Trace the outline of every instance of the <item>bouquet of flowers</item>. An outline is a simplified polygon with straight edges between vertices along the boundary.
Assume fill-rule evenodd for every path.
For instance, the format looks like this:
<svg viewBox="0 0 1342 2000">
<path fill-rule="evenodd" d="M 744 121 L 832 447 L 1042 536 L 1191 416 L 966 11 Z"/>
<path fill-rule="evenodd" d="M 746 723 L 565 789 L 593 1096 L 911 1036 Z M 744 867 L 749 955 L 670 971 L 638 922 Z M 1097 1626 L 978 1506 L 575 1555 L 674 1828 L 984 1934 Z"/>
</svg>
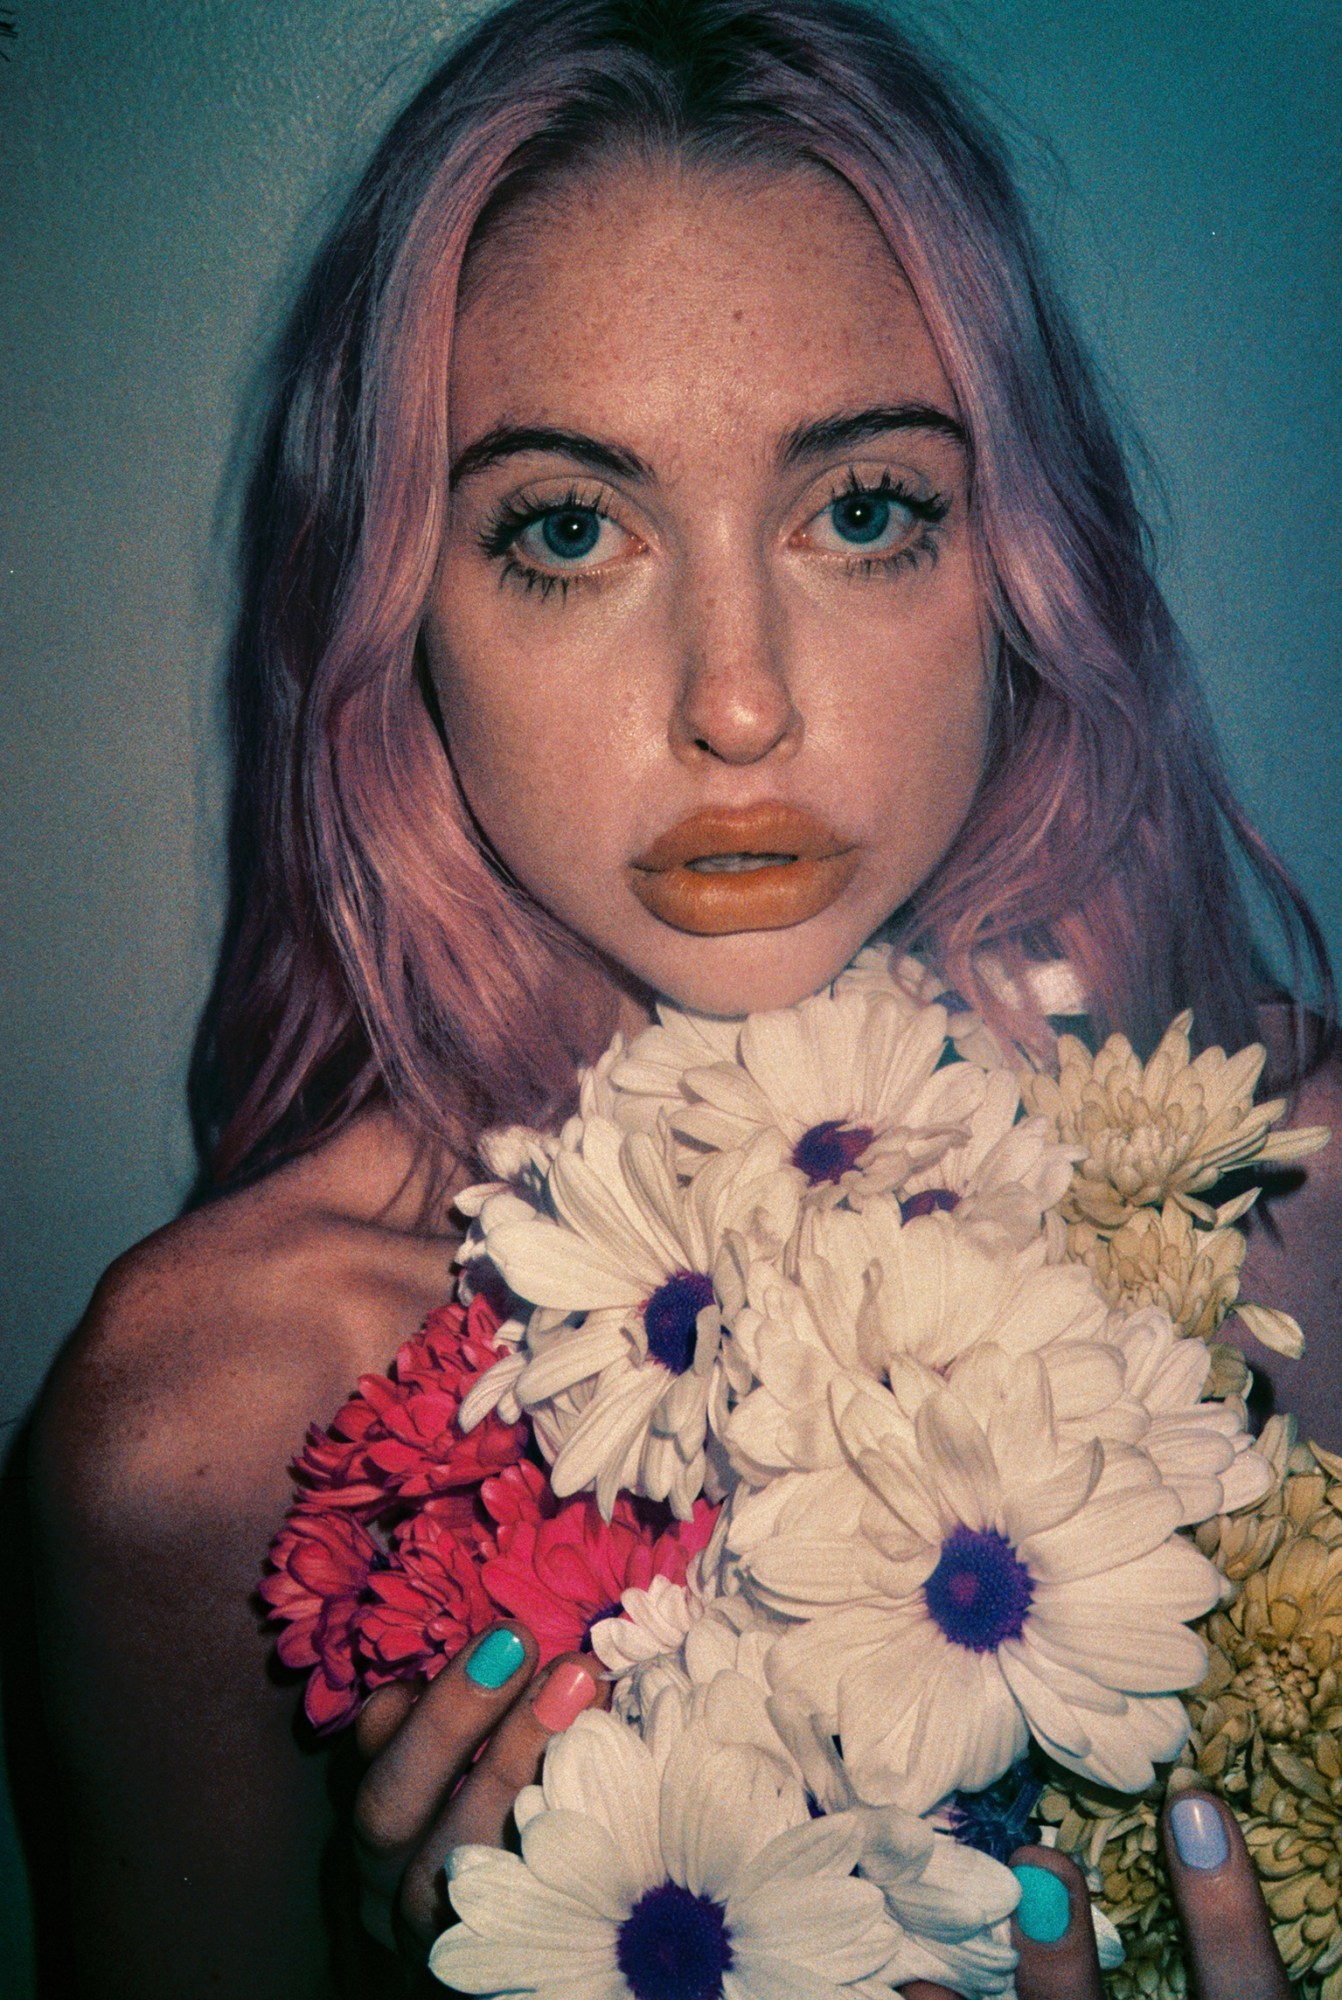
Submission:
<svg viewBox="0 0 1342 2000">
<path fill-rule="evenodd" d="M 521 1854 L 459 1847 L 448 1868 L 458 1922 L 434 1947 L 433 1970 L 459 1991 L 560 2000 L 870 2000 L 920 1976 L 977 1996 L 1012 1992 L 1010 1849 L 1044 1829 L 1088 1869 L 1104 1961 L 1122 1993 L 1183 1991 L 1153 1825 L 1171 1771 L 1217 1786 L 1242 1816 L 1291 1973 L 1327 2000 L 1342 2000 L 1342 1774 L 1334 1732 L 1342 1713 L 1342 1462 L 1299 1444 L 1285 1419 L 1250 1435 L 1243 1358 L 1216 1335 L 1232 1310 L 1269 1346 L 1298 1354 L 1302 1333 L 1285 1313 L 1237 1299 L 1250 1188 L 1217 1203 L 1217 1182 L 1312 1153 L 1328 1133 L 1279 1129 L 1284 1103 L 1253 1104 L 1264 1051 L 1191 1053 L 1185 1014 L 1144 1065 L 1120 1036 L 1096 1052 L 1061 1034 L 1056 1075 L 1028 1068 L 916 962 L 870 948 L 826 991 L 789 1009 L 726 1022 L 672 1009 L 584 1075 L 578 1111 L 557 1136 L 513 1127 L 483 1142 L 494 1180 L 469 1191 L 458 1295 L 308 1443 L 264 1590 L 317 1727 L 339 1727 L 383 1681 L 433 1673 L 502 1611 L 531 1625 L 545 1658 L 590 1646 L 612 1684 L 612 1702 L 557 1737 L 516 1808 Z"/>
</svg>

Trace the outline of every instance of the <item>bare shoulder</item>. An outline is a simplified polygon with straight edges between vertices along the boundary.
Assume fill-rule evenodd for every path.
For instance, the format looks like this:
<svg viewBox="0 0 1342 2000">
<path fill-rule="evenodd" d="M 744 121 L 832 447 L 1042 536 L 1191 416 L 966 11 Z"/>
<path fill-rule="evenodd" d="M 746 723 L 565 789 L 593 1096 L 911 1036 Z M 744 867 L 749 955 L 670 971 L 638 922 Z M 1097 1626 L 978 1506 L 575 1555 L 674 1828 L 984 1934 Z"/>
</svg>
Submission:
<svg viewBox="0 0 1342 2000">
<path fill-rule="evenodd" d="M 249 1188 L 182 1217 L 124 1255 L 108 1270 L 49 1383 L 37 1416 L 38 1492 L 62 1513 L 149 1529 L 156 1518 L 201 1520 L 212 1515 L 245 1532 L 245 1522 L 276 1520 L 288 1495 L 287 1467 L 310 1421 L 335 1411 L 361 1372 L 385 1367 L 398 1346 L 448 1294 L 455 1239 L 444 1230 L 424 1227 L 406 1187 L 410 1149 L 388 1116 L 375 1114 L 328 1147 Z"/>
<path fill-rule="evenodd" d="M 1241 1287 L 1244 1298 L 1286 1309 L 1299 1321 L 1307 1340 L 1303 1359 L 1292 1363 L 1268 1354 L 1247 1338 L 1244 1344 L 1256 1370 L 1270 1377 L 1278 1407 L 1297 1412 L 1306 1431 L 1334 1448 L 1342 1446 L 1342 1051 L 1334 1048 L 1291 1095 L 1285 1125 L 1322 1125 L 1334 1134 L 1326 1148 L 1269 1180 L 1247 1223 L 1249 1242 Z M 1273 1022 L 1264 1020 L 1264 1039 L 1270 1042 Z"/>
<path fill-rule="evenodd" d="M 310 1421 L 333 1414 L 361 1372 L 381 1368 L 449 1290 L 454 1238 L 423 1224 L 407 1172 L 414 1153 L 386 1116 L 365 1120 L 325 1149 L 160 1231 L 112 1266 L 44 1392 L 34 1437 L 35 1592 L 43 1694 L 68 1859 L 75 1990 L 124 2000 L 206 1989 L 226 2000 L 301 2000 L 328 1993 L 329 1937 L 322 1886 L 335 1825 L 326 1759 L 312 1755 L 295 1731 L 296 1687 L 274 1669 L 256 1582 L 291 1493 L 288 1468 Z"/>
</svg>

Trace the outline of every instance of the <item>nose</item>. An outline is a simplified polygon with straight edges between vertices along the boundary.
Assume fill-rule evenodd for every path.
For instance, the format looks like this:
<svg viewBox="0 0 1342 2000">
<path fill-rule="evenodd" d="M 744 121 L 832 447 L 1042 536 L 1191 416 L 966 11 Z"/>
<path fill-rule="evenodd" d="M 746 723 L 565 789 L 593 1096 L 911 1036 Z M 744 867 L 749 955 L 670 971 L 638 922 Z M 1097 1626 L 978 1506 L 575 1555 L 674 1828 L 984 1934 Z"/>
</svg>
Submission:
<svg viewBox="0 0 1342 2000">
<path fill-rule="evenodd" d="M 731 574 L 689 574 L 684 578 L 681 605 L 682 655 L 680 683 L 671 720 L 671 747 L 680 761 L 693 765 L 708 761 L 743 766 L 774 756 L 791 756 L 801 744 L 803 724 L 788 681 L 784 624 L 763 576 L 746 574 L 734 565 Z"/>
</svg>

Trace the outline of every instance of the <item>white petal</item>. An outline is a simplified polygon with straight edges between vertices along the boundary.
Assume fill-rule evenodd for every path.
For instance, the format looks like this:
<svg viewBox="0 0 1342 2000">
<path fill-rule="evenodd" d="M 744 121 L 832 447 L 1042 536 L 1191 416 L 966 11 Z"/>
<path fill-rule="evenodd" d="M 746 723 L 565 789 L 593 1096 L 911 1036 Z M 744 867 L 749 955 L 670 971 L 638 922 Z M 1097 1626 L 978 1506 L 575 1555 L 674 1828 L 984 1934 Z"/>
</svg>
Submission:
<svg viewBox="0 0 1342 2000">
<path fill-rule="evenodd" d="M 846 1878 L 856 1864 L 862 1849 L 863 1831 L 858 1817 L 840 1812 L 792 1827 L 773 1838 L 739 1873 L 733 1886 L 734 1902 L 743 1903 L 769 1883 L 805 1883 L 825 1874 Z"/>
<path fill-rule="evenodd" d="M 755 1751 L 733 1746 L 716 1747 L 702 1730 L 688 1730 L 668 1759 L 661 1795 L 661 1848 L 670 1876 L 694 1893 L 725 1901 L 741 1865 L 780 1828 L 779 1772 Z M 798 1787 L 794 1809 L 805 1810 Z"/>
<path fill-rule="evenodd" d="M 633 1730 L 605 1712 L 584 1713 L 563 1733 L 551 1739 L 545 1758 L 543 1784 L 547 1805 L 553 1810 L 565 1810 L 583 1815 L 607 1827 L 625 1858 L 632 1876 L 650 1886 L 665 1878 L 657 1831 L 659 1782 L 649 1750 Z"/>
<path fill-rule="evenodd" d="M 522 1859 L 538 1880 L 596 1914 L 618 1925 L 650 1883 L 639 1873 L 605 1825 L 578 1811 L 550 1810 L 533 1819 L 522 1835 Z"/>
<path fill-rule="evenodd" d="M 776 1955 L 793 1965 L 827 1976 L 837 1985 L 869 1975 L 886 1963 L 897 1940 L 885 1916 L 884 1898 L 875 1885 L 853 1878 L 815 1877 L 805 1883 L 793 1880 L 763 1884 L 746 1899 L 733 1898 L 727 1908 L 734 1941 L 739 1939 L 742 1955 Z"/>
<path fill-rule="evenodd" d="M 637 1304 L 657 1284 L 656 1273 L 651 1283 L 556 1223 L 541 1219 L 508 1224 L 491 1233 L 487 1250 L 513 1292 L 532 1302 L 574 1312 Z"/>
<path fill-rule="evenodd" d="M 566 1327 L 546 1339 L 543 1350 L 527 1364 L 518 1381 L 517 1395 L 524 1408 L 546 1401 L 578 1382 L 596 1375 L 616 1361 L 632 1358 L 631 1342 L 617 1318 L 603 1313 L 577 1327 Z"/>
<path fill-rule="evenodd" d="M 668 1373 L 659 1363 L 651 1362 L 600 1388 L 562 1444 L 551 1471 L 551 1484 L 556 1494 L 563 1498 L 600 1481 L 599 1500 L 605 1496 L 605 1480 L 618 1482 L 626 1454 L 648 1426 L 655 1408 L 668 1386 Z M 609 1519 L 610 1505 L 602 1509 Z"/>
</svg>

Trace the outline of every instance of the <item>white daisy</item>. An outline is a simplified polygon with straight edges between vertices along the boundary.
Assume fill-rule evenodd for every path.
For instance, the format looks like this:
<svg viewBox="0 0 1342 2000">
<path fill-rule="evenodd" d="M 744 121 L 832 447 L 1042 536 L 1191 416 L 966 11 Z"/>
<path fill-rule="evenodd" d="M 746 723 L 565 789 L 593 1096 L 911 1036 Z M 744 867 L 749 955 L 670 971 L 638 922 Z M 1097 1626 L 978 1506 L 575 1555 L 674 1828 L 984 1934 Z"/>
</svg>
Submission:
<svg viewBox="0 0 1342 2000">
<path fill-rule="evenodd" d="M 611 1076 L 616 1102 L 609 1115 L 627 1129 L 653 1129 L 661 1112 L 681 1109 L 687 1101 L 681 1081 L 687 1071 L 720 1063 L 735 1064 L 744 1017 L 722 1018 L 699 1014 L 664 1001 L 657 1004 L 657 1021 L 633 1040 L 624 1056 L 612 1069 Z"/>
<path fill-rule="evenodd" d="M 925 964 L 914 956 L 901 954 L 882 944 L 865 946 L 834 982 L 834 992 L 883 990 L 892 992 L 910 1013 L 933 1002 L 942 1004 L 947 1014 L 947 1034 L 960 1057 L 985 1069 L 1012 1066 L 1013 1059 L 978 1015 Z"/>
<path fill-rule="evenodd" d="M 463 1921 L 436 1941 L 430 1968 L 443 1983 L 467 1993 L 539 1996 L 539 2000 L 800 2000 L 889 1995 L 882 1972 L 901 1942 L 879 1889 L 851 1874 L 862 1845 L 862 1823 L 851 1815 L 810 1818 L 802 1789 L 777 1763 L 747 1746 L 723 1745 L 670 1711 L 647 1743 L 610 1715 L 589 1712 L 551 1742 L 541 1787 L 527 1787 L 516 1803 L 522 1855 L 474 1845 L 456 1849 L 447 1864 L 452 1900 Z"/>
<path fill-rule="evenodd" d="M 1009 1993 L 1016 1960 L 1006 1921 L 1018 1898 L 1018 1884 L 1006 1868 L 895 1805 L 871 1805 L 860 1793 L 826 1729 L 806 1704 L 771 1693 L 766 1663 L 781 1623 L 740 1597 L 717 1600 L 684 1644 L 682 1710 L 720 1742 L 747 1745 L 782 1764 L 803 1786 L 813 1811 L 857 1814 L 864 1830 L 858 1873 L 880 1886 L 902 1939 L 898 1956 L 884 1975 L 899 1984 L 918 1977 L 941 1980 L 966 1996 Z"/>
<path fill-rule="evenodd" d="M 750 1588 L 766 1605 L 800 1621 L 769 1656 L 775 1684 L 808 1699 L 841 1739 L 844 1761 L 863 1793 L 922 1812 L 955 1788 L 980 1789 L 999 1776 L 1034 1737 L 1065 1767 L 1119 1790 L 1138 1790 L 1152 1782 L 1152 1762 L 1174 1757 L 1188 1732 L 1186 1712 L 1175 1691 L 1198 1681 L 1206 1649 L 1185 1624 L 1219 1599 L 1219 1573 L 1173 1530 L 1185 1510 L 1147 1455 L 1120 1445 L 1079 1447 L 1060 1438 L 1044 1356 L 1028 1353 L 987 1366 L 982 1348 L 925 1397 L 914 1419 L 912 1449 L 903 1430 L 872 1431 L 869 1401 L 856 1396 L 838 1421 L 853 1466 L 774 1483 L 792 1489 L 741 1557 Z"/>
<path fill-rule="evenodd" d="M 985 1074 L 971 1064 L 953 1063 L 937 1069 L 946 1046 L 946 1015 L 937 1005 L 908 1012 L 889 992 L 856 990 L 837 995 L 825 990 L 793 1007 L 749 1016 L 740 1027 L 736 1058 L 687 1069 L 680 1080 L 687 1103 L 666 1113 L 671 1128 L 690 1146 L 710 1152 L 742 1148 L 769 1136 L 777 1165 L 808 1203 L 860 1202 L 889 1191 L 969 1137 L 969 1119 L 984 1095 Z"/>
<path fill-rule="evenodd" d="M 704 1484 L 709 1434 L 721 1435 L 732 1391 L 749 1386 L 723 1329 L 741 1300 L 755 1232 L 769 1246 L 789 1228 L 788 1215 L 761 1220 L 758 1202 L 770 1198 L 771 1183 L 752 1178 L 750 1159 L 732 1156 L 709 1163 L 690 1187 L 681 1187 L 661 1145 L 646 1133 L 625 1134 L 601 1116 L 591 1116 L 557 1153 L 546 1180 L 548 1214 L 511 1207 L 498 1218 L 491 1203 L 481 1212 L 482 1246 L 514 1293 L 538 1307 L 527 1330 L 527 1363 L 512 1389 L 521 1408 L 532 1415 L 542 1446 L 554 1455 L 550 1482 L 561 1497 L 591 1487 L 608 1519 L 621 1488 L 667 1501 L 685 1519 Z"/>
<path fill-rule="evenodd" d="M 1004 1069 L 987 1073 L 981 1104 L 970 1115 L 964 1140 L 951 1145 L 936 1163 L 913 1170 L 899 1186 L 900 1214 L 905 1221 L 941 1211 L 955 1213 L 960 1228 L 986 1235 L 1000 1231 L 1018 1248 L 1026 1248 L 1040 1232 L 1046 1214 L 1058 1210 L 1069 1189 L 1077 1149 L 1053 1143 L 1047 1120 L 1033 1116 L 1016 1122 L 1020 1101 L 1016 1079 Z"/>
<path fill-rule="evenodd" d="M 495 1178 L 469 1186 L 454 1197 L 453 1205 L 465 1216 L 475 1219 L 495 1197 L 511 1196 L 535 1211 L 550 1212 L 546 1188 L 550 1168 L 562 1147 L 576 1143 L 584 1122 L 591 1117 L 614 1118 L 619 1100 L 611 1080 L 612 1072 L 625 1059 L 625 1038 L 619 1032 L 596 1063 L 579 1071 L 579 1108 L 558 1134 L 520 1125 L 496 1128 L 484 1134 L 478 1144 L 479 1155 Z M 479 1254 L 479 1229 L 469 1232 L 464 1256 Z M 646 1122 L 628 1129 L 654 1129 L 655 1117 Z"/>
</svg>

